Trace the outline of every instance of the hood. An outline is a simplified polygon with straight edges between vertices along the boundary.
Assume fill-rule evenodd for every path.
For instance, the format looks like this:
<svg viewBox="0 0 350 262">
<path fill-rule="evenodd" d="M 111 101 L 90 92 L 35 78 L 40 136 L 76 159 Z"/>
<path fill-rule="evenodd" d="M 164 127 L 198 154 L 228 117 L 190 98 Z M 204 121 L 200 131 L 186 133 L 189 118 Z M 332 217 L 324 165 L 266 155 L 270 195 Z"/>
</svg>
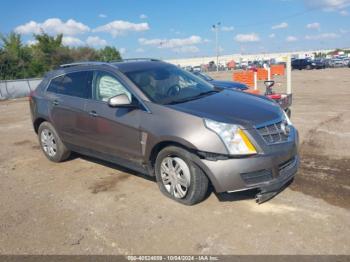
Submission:
<svg viewBox="0 0 350 262">
<path fill-rule="evenodd" d="M 221 122 L 241 125 L 245 128 L 251 128 L 255 125 L 258 125 L 270 121 L 276 121 L 282 118 L 283 114 L 281 108 L 274 102 L 264 97 L 250 94 L 230 89 L 226 89 L 218 93 L 194 100 L 174 105 L 168 105 L 170 108 L 197 116 L 202 118 L 206 118 Z"/>
<path fill-rule="evenodd" d="M 233 88 L 237 89 L 244 90 L 248 89 L 246 85 L 238 82 L 226 81 L 213 80 L 209 82 L 215 86 L 221 88 Z"/>
</svg>

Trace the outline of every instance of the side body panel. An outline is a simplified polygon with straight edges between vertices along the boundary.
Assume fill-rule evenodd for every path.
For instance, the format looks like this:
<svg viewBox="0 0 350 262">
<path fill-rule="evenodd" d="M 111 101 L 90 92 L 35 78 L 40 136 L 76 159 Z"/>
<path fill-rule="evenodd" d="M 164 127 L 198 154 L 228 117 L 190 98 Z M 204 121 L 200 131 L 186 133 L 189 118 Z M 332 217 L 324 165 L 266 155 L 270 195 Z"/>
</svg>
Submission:
<svg viewBox="0 0 350 262">
<path fill-rule="evenodd" d="M 107 103 L 99 101 L 88 101 L 86 105 L 86 114 L 89 115 L 89 122 L 87 134 L 88 142 L 85 146 L 100 152 L 120 157 L 141 164 L 142 160 L 139 125 L 141 117 L 145 112 L 139 109 L 117 108 L 112 108 L 107 105 Z"/>
<path fill-rule="evenodd" d="M 86 99 L 51 93 L 47 93 L 47 97 L 49 100 L 49 104 L 48 108 L 50 113 L 50 118 L 52 122 L 62 141 L 69 143 L 78 145 L 83 144 L 86 140 L 86 136 L 87 118 L 85 112 L 85 105 Z"/>
</svg>

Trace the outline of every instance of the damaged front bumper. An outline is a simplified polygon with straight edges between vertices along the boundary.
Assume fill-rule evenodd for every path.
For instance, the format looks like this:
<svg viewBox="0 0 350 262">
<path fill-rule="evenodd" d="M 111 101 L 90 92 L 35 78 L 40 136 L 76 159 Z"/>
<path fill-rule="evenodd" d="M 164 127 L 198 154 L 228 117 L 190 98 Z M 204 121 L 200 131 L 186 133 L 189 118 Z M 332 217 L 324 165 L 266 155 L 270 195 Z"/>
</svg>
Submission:
<svg viewBox="0 0 350 262">
<path fill-rule="evenodd" d="M 283 168 L 285 169 L 281 170 L 279 176 L 275 179 L 257 188 L 261 191 L 255 196 L 256 202 L 260 204 L 271 199 L 272 198 L 284 189 L 287 184 L 294 179 L 294 177 L 297 172 L 299 165 L 299 158 L 300 157 L 296 156 L 291 163 Z"/>
<path fill-rule="evenodd" d="M 195 161 L 208 176 L 217 193 L 226 192 L 230 193 L 258 188 L 259 192 L 256 196 L 257 203 L 262 203 L 270 199 L 280 192 L 294 177 L 299 167 L 298 142 L 297 131 L 292 131 L 290 142 L 277 144 L 272 146 L 266 146 L 264 153 L 249 157 L 225 159 L 218 159 L 214 160 L 210 159 L 198 159 Z"/>
</svg>

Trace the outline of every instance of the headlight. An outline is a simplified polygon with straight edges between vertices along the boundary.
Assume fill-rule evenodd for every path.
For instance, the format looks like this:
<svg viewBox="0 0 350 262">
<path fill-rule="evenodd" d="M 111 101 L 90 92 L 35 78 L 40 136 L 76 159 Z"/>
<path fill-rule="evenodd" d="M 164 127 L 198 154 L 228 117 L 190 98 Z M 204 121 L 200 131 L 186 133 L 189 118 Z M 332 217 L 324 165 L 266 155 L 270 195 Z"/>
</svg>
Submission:
<svg viewBox="0 0 350 262">
<path fill-rule="evenodd" d="M 207 128 L 213 131 L 221 138 L 230 154 L 235 155 L 241 155 L 256 154 L 257 152 L 255 148 L 247 136 L 242 130 L 239 126 L 231 124 L 224 123 L 218 122 L 208 119 L 204 119 L 204 122 Z"/>
</svg>

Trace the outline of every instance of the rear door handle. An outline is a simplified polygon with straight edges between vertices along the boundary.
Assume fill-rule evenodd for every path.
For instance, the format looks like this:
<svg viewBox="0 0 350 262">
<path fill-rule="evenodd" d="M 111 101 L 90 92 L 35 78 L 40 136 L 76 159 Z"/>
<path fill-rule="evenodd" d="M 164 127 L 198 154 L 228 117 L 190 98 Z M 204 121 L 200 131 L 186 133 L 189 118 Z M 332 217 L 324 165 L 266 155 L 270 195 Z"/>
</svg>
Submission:
<svg viewBox="0 0 350 262">
<path fill-rule="evenodd" d="M 91 111 L 90 110 L 89 115 L 93 117 L 97 117 L 99 115 L 95 112 L 97 111 Z"/>
<path fill-rule="evenodd" d="M 59 101 L 58 100 L 54 100 L 53 103 L 54 107 L 55 106 L 59 105 Z"/>
</svg>

